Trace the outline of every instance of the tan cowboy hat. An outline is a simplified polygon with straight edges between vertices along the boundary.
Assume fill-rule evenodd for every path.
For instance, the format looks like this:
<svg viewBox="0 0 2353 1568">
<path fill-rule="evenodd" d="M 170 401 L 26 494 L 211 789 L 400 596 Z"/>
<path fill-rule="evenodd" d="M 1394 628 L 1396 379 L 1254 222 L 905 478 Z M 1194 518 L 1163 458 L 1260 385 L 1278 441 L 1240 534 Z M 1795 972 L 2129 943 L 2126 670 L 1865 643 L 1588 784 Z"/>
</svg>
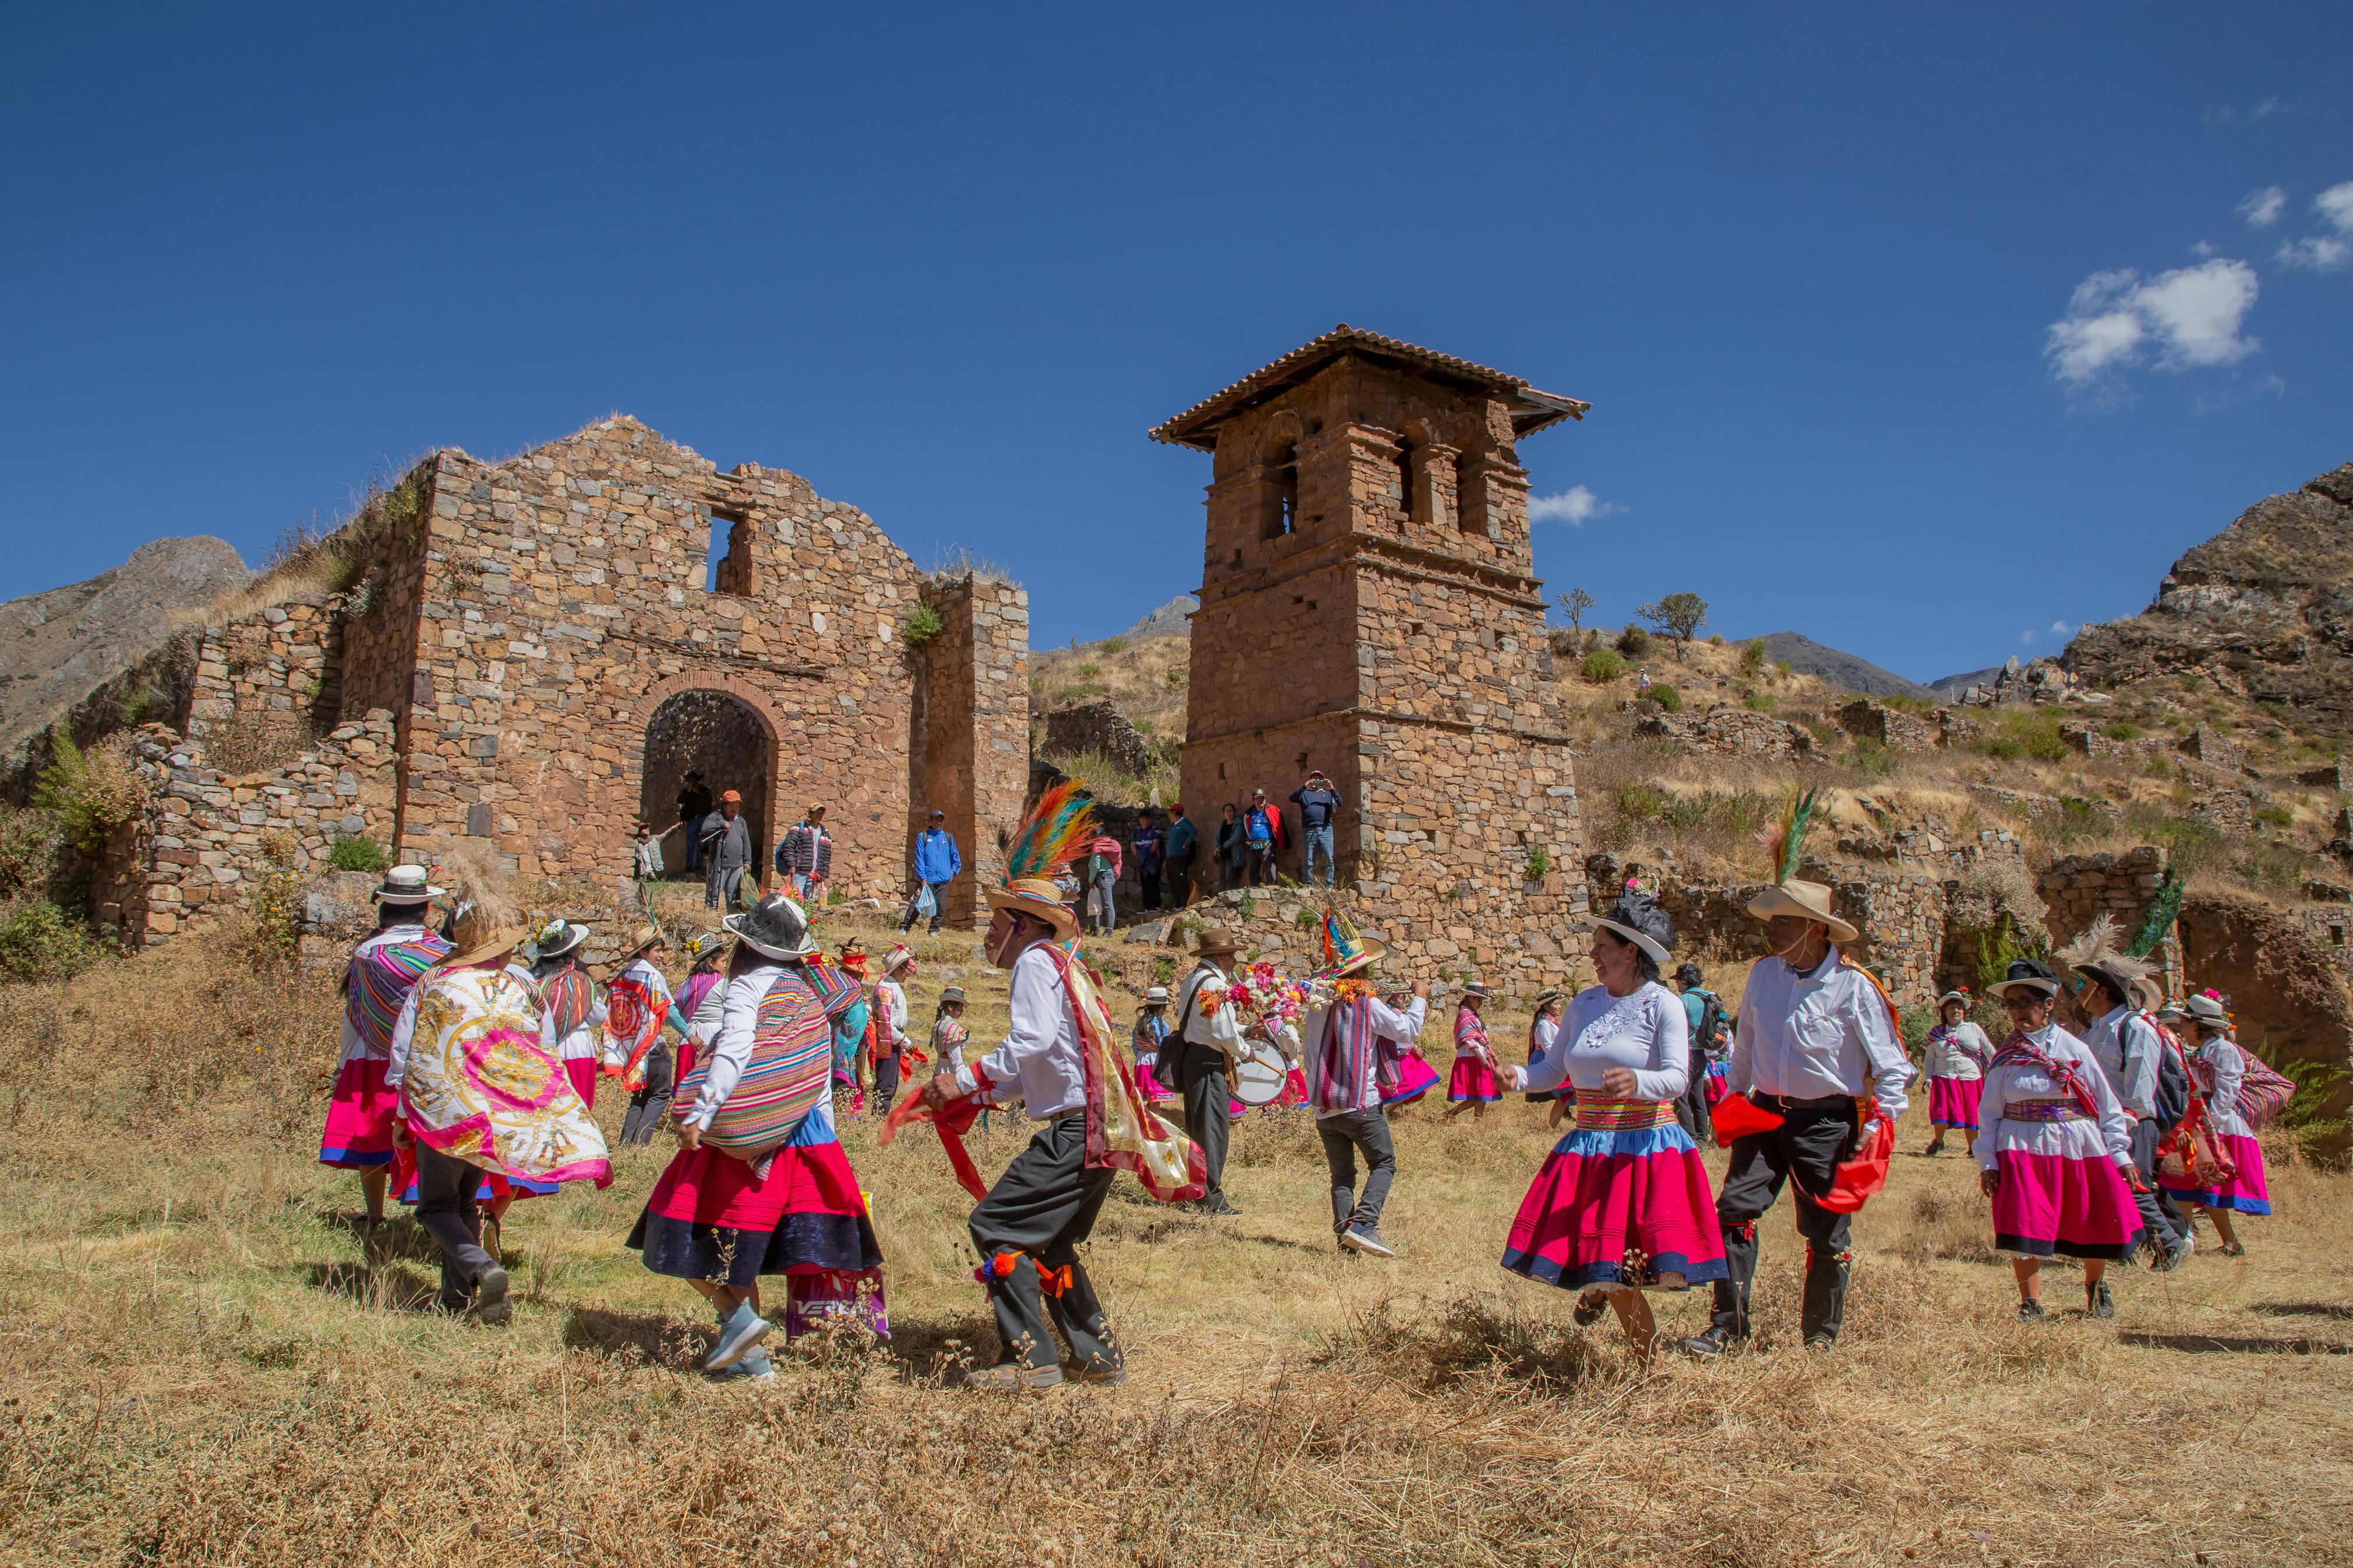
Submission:
<svg viewBox="0 0 2353 1568">
<path fill-rule="evenodd" d="M 1231 933 L 1224 928 L 1208 928 L 1199 932 L 1195 950 L 1196 956 L 1230 956 L 1239 951 Z"/>
<path fill-rule="evenodd" d="M 528 927 L 515 916 L 512 907 L 497 900 L 469 900 L 459 904 L 451 922 L 452 952 L 441 963 L 444 968 L 464 967 L 482 963 L 513 952 L 528 936 Z"/>
<path fill-rule="evenodd" d="M 1853 942 L 1859 935 L 1858 929 L 1831 911 L 1831 889 L 1824 884 L 1795 879 L 1766 887 L 1746 907 L 1749 913 L 1764 921 L 1778 915 L 1791 915 L 1825 925 L 1831 942 Z"/>
<path fill-rule="evenodd" d="M 2230 1020 L 2228 1013 L 2222 1003 L 2209 995 L 2202 993 L 2189 996 L 2186 1005 L 2187 1015 L 2191 1020 L 2219 1029 L 2227 1029 Z"/>
<path fill-rule="evenodd" d="M 983 892 L 992 910 L 1010 910 L 1050 924 L 1061 941 L 1077 935 L 1079 921 L 1075 911 L 1062 899 L 1055 882 L 1044 878 L 1019 878 L 1003 886 L 984 887 Z"/>
<path fill-rule="evenodd" d="M 625 959 L 633 959 L 642 954 L 657 943 L 667 946 L 670 939 L 659 928 L 649 924 L 640 924 L 632 931 Z"/>
<path fill-rule="evenodd" d="M 2133 981 L 2133 1001 L 2142 1011 L 2154 1012 L 2166 1001 L 2162 986 L 2154 974 L 2142 974 Z"/>
</svg>

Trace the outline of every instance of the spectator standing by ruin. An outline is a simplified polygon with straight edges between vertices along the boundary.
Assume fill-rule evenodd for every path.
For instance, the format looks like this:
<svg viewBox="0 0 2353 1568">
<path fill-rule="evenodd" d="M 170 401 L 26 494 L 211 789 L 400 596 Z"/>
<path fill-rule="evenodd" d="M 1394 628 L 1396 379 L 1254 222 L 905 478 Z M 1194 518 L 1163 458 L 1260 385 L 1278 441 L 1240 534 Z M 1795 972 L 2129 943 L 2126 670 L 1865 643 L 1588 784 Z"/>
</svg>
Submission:
<svg viewBox="0 0 2353 1568">
<path fill-rule="evenodd" d="M 1244 816 L 1250 880 L 1251 886 L 1273 885 L 1277 879 L 1276 858 L 1282 841 L 1283 821 L 1279 808 L 1270 804 L 1263 789 L 1254 789 L 1251 803 Z"/>
<path fill-rule="evenodd" d="M 1117 839 L 1105 834 L 1092 840 L 1085 866 L 1083 880 L 1087 914 L 1093 922 L 1093 934 L 1106 934 L 1116 925 L 1114 889 L 1122 870 L 1122 848 Z"/>
<path fill-rule="evenodd" d="M 1222 809 L 1222 821 L 1218 829 L 1214 847 L 1219 873 L 1216 890 L 1226 890 L 1241 885 L 1248 854 L 1246 828 L 1240 818 L 1237 806 L 1229 803 Z"/>
<path fill-rule="evenodd" d="M 910 901 L 900 929 L 906 933 L 919 917 L 926 890 L 930 894 L 929 934 L 938 934 L 947 886 L 964 870 L 960 850 L 954 837 L 944 827 L 944 812 L 936 808 L 930 813 L 929 825 L 917 837 L 913 851 L 913 871 L 919 889 Z"/>
<path fill-rule="evenodd" d="M 1171 819 L 1164 841 L 1166 862 L 1164 879 L 1172 907 L 1180 910 L 1189 906 L 1191 888 L 1191 871 L 1198 844 L 1198 830 L 1180 802 L 1171 806 Z"/>
<path fill-rule="evenodd" d="M 706 879 L 706 907 L 713 909 L 731 907 L 754 859 L 748 823 L 741 816 L 741 794 L 731 789 L 721 795 L 719 814 L 706 818 L 703 826 Z"/>
<path fill-rule="evenodd" d="M 701 831 L 702 821 L 712 810 L 713 801 L 699 770 L 689 770 L 677 797 L 678 816 L 685 843 L 685 868 L 690 875 L 701 868 L 702 853 Z"/>
<path fill-rule="evenodd" d="M 1155 812 L 1147 808 L 1140 816 L 1131 838 L 1138 876 L 1141 906 L 1144 910 L 1157 911 L 1161 906 L 1161 877 L 1165 850 L 1165 837 Z"/>
<path fill-rule="evenodd" d="M 633 847 L 634 876 L 641 881 L 660 879 L 666 870 L 659 841 L 653 837 L 649 824 L 639 823 Z"/>
<path fill-rule="evenodd" d="M 775 866 L 793 897 L 806 908 L 819 908 L 824 902 L 823 885 L 830 877 L 831 840 L 823 825 L 827 808 L 813 803 L 806 807 L 802 820 L 784 834 L 775 853 Z"/>
<path fill-rule="evenodd" d="M 1323 865 L 1323 886 L 1331 889 L 1335 875 L 1335 824 L 1342 800 L 1321 770 L 1311 770 L 1300 788 L 1291 794 L 1290 801 L 1300 808 L 1303 843 L 1303 882 L 1313 886 L 1316 879 L 1315 868 L 1320 851 Z"/>
</svg>

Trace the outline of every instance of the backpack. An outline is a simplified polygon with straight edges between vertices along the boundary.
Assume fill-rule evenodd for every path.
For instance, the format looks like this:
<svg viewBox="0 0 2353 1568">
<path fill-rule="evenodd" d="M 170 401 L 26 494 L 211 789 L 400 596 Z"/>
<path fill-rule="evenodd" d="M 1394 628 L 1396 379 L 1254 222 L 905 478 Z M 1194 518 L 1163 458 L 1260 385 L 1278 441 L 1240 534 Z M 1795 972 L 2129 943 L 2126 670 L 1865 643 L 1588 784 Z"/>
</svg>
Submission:
<svg viewBox="0 0 2353 1568">
<path fill-rule="evenodd" d="M 2261 1060 L 2253 1052 L 2241 1046 L 2243 1066 L 2236 1109 L 2252 1129 L 2261 1127 L 2285 1109 L 2295 1092 L 2295 1083 Z"/>
<path fill-rule="evenodd" d="M 1711 991 L 1702 988 L 1703 1010 L 1692 1045 L 1694 1048 L 1710 1056 L 1720 1055 L 1725 1040 L 1725 1020 L 1720 997 Z"/>
<path fill-rule="evenodd" d="M 2192 1087 L 2178 1039 L 2162 1025 L 2145 1013 L 2140 1015 L 2157 1033 L 2160 1045 L 2152 1110 L 2160 1131 L 2172 1131 L 2188 1114 Z"/>
</svg>

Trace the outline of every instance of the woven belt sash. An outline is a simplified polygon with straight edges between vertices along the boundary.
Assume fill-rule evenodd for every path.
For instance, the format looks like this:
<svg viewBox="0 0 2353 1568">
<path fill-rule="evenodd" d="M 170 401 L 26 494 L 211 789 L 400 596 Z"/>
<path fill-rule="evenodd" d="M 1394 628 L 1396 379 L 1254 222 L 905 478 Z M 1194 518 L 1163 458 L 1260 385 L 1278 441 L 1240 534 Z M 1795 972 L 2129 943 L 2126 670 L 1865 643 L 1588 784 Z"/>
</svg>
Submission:
<svg viewBox="0 0 2353 1568">
<path fill-rule="evenodd" d="M 2014 1102 L 2005 1105 L 2001 1113 L 2003 1119 L 2025 1122 L 2060 1122 L 2074 1121 L 2087 1121 L 2091 1119 L 2080 1105 L 2071 1100 Z"/>
<path fill-rule="evenodd" d="M 1672 1102 L 1656 1100 L 1599 1099 L 1580 1091 L 1576 1103 L 1576 1125 L 1578 1130 L 1625 1131 L 1656 1128 L 1675 1122 Z"/>
</svg>

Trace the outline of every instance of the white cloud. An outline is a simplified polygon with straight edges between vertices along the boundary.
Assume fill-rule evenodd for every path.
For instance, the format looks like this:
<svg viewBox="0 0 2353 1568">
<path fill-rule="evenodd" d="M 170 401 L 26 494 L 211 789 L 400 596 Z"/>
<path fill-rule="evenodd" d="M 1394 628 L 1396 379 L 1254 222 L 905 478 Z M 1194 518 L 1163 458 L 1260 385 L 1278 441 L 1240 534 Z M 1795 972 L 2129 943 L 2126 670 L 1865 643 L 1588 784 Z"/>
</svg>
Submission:
<svg viewBox="0 0 2353 1568">
<path fill-rule="evenodd" d="M 2286 192 L 2279 186 L 2268 186 L 2250 192 L 2234 209 L 2251 227 L 2261 228 L 2268 227 L 2276 223 L 2284 212 L 2286 201 Z"/>
<path fill-rule="evenodd" d="M 2031 645 L 2037 641 L 2037 633 L 2030 628 L 2021 633 L 2021 644 Z"/>
<path fill-rule="evenodd" d="M 1531 497 L 1528 507 L 1530 522 L 1560 521 L 1579 527 L 1588 520 L 1612 514 L 1621 509 L 1614 503 L 1601 501 L 1588 487 L 1579 484 L 1556 495 Z"/>
<path fill-rule="evenodd" d="M 2344 239 L 2323 237 L 2310 237 L 2283 243 L 2275 253 L 2275 259 L 2283 266 L 2318 272 L 2327 272 L 2343 269 L 2353 261 L 2353 244 Z"/>
<path fill-rule="evenodd" d="M 2063 640 L 2072 636 L 2076 627 L 2062 619 L 2054 619 L 2049 629 L 2050 635 L 2056 638 Z"/>
<path fill-rule="evenodd" d="M 2152 351 L 2154 367 L 2168 370 L 2233 363 L 2259 348 L 2259 341 L 2241 335 L 2241 328 L 2261 289 L 2253 268 L 2235 259 L 2214 259 L 2146 279 L 2130 268 L 2094 273 L 2073 290 L 2067 317 L 2049 327 L 2045 353 L 2057 379 L 2082 389 L 2114 371 L 2142 363 L 2144 353 Z"/>
<path fill-rule="evenodd" d="M 2314 200 L 2313 209 L 2340 235 L 2353 236 L 2353 181 L 2348 181 L 2333 186 L 2320 193 Z"/>
<path fill-rule="evenodd" d="M 2209 125 L 2226 125 L 2237 121 L 2260 121 L 2283 109 L 2282 101 L 2276 94 L 2243 110 L 2226 104 L 2211 105 L 2201 113 L 2201 120 Z"/>
</svg>

